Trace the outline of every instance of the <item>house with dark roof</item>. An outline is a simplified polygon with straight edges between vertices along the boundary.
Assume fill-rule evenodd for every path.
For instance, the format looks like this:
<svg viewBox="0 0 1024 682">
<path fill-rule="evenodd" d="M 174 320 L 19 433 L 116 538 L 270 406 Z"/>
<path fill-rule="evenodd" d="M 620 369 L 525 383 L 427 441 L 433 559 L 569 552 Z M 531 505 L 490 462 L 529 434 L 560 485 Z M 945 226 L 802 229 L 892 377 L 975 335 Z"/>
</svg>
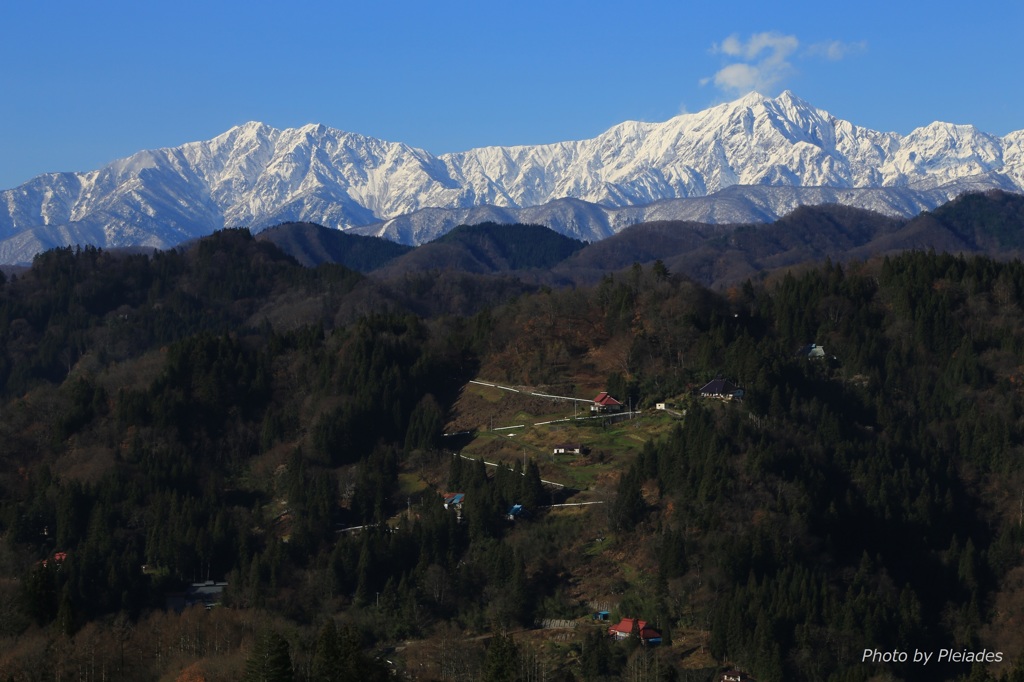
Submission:
<svg viewBox="0 0 1024 682">
<path fill-rule="evenodd" d="M 662 643 L 662 637 L 661 632 L 650 626 L 646 621 L 633 618 L 623 618 L 619 623 L 608 628 L 608 634 L 618 640 L 624 640 L 630 637 L 635 631 L 641 642 L 646 645 L 657 645 Z"/>
<path fill-rule="evenodd" d="M 586 454 L 587 448 L 579 443 L 564 443 L 553 446 L 553 454 Z"/>
<path fill-rule="evenodd" d="M 732 400 L 742 398 L 744 392 L 730 381 L 720 378 L 716 378 L 703 386 L 699 391 L 700 397 L 727 400 Z"/>
<path fill-rule="evenodd" d="M 169 593 L 165 595 L 167 610 L 173 610 L 179 613 L 188 608 L 195 605 L 203 605 L 205 609 L 209 610 L 220 604 L 224 589 L 228 586 L 228 582 L 216 582 L 211 580 L 200 583 L 193 583 L 183 591 Z"/>
<path fill-rule="evenodd" d="M 797 352 L 797 356 L 813 360 L 822 360 L 826 359 L 825 347 L 812 343 L 800 348 Z"/>
<path fill-rule="evenodd" d="M 623 408 L 623 404 L 614 398 L 606 391 L 602 391 L 595 398 L 591 406 L 591 412 L 598 413 L 613 413 L 620 412 Z"/>
</svg>

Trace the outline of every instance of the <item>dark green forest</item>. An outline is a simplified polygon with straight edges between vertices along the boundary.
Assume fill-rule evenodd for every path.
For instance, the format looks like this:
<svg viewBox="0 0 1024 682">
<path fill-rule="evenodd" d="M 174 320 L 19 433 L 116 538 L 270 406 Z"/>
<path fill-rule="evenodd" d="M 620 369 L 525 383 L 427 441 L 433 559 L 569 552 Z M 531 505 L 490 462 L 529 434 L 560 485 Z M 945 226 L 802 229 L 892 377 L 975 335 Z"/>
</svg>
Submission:
<svg viewBox="0 0 1024 682">
<path fill-rule="evenodd" d="M 718 680 L 721 670 L 739 668 L 759 680 L 1024 680 L 1024 263 L 911 251 L 865 262 L 806 267 L 718 293 L 656 264 L 607 274 L 597 286 L 553 289 L 497 277 L 428 272 L 386 282 L 334 264 L 308 268 L 244 230 L 224 230 L 179 251 L 123 256 L 92 248 L 50 250 L 0 288 L 0 679 L 251 680 Z M 547 506 L 577 493 L 544 485 L 551 463 L 532 456 L 498 463 L 452 456 L 458 441 L 443 435 L 472 378 L 524 385 L 607 389 L 650 414 L 655 403 L 672 398 L 682 418 L 637 423 L 644 442 L 636 457 L 611 460 L 592 492 L 608 502 L 561 515 Z M 613 616 L 646 615 L 665 635 L 660 648 L 613 640 L 589 621 L 593 599 L 611 594 Z M 862 660 L 864 650 L 998 652 L 990 663 L 874 663 Z M 227 583 L 216 607 L 169 608 L 172 596 L 204 581 Z M 701 400 L 696 389 L 720 375 L 744 389 L 741 401 Z M 582 620 L 564 637 L 537 627 L 546 620 Z M 450 490 L 467 494 L 459 514 L 443 507 L 441 495 Z M 827 357 L 813 360 L 796 352 L 810 342 L 825 346 Z M 526 519 L 506 518 L 513 503 L 531 511 Z"/>
</svg>

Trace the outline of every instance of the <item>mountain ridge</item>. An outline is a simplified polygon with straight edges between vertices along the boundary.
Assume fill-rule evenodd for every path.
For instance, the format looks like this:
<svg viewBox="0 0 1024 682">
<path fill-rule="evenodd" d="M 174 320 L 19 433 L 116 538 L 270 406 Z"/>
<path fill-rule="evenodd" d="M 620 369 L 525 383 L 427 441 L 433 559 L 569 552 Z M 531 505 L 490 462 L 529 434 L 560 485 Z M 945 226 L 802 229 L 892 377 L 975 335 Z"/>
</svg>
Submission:
<svg viewBox="0 0 1024 682">
<path fill-rule="evenodd" d="M 281 130 L 254 121 L 235 127 L 211 139 L 140 152 L 91 172 L 44 174 L 0 194 L 0 262 L 24 261 L 45 248 L 75 243 L 111 246 L 143 245 L 164 248 L 227 226 L 245 226 L 255 231 L 284 222 L 315 222 L 329 227 L 366 230 L 425 211 L 462 211 L 493 207 L 493 211 L 526 211 L 570 198 L 587 203 L 592 217 L 548 225 L 573 238 L 600 239 L 634 222 L 629 210 L 662 202 L 710 197 L 736 186 L 880 191 L 877 202 L 903 205 L 901 211 L 930 209 L 958 195 L 964 182 L 981 189 L 1024 190 L 1024 129 L 998 138 L 970 126 L 935 122 L 903 136 L 870 130 L 835 117 L 786 91 L 774 99 L 753 93 L 741 99 L 658 123 L 622 122 L 594 138 L 537 145 L 486 147 L 439 155 L 409 146 L 315 124 Z M 793 207 L 787 192 L 769 192 L 767 219 L 777 218 Z M 435 238 L 440 232 L 411 228 L 410 237 L 397 239 L 385 230 L 381 235 L 410 245 Z M 515 222 L 549 222 L 524 215 Z M 619 210 L 614 221 L 600 215 Z M 668 219 L 696 217 L 676 213 Z"/>
<path fill-rule="evenodd" d="M 459 225 L 435 240 L 412 248 L 377 237 L 358 236 L 311 224 L 283 224 L 256 234 L 257 241 L 271 241 L 299 262 L 312 268 L 322 263 L 334 263 L 359 270 L 374 279 L 401 282 L 427 274 L 511 275 L 521 281 L 553 287 L 594 285 L 610 273 L 628 270 L 635 264 L 647 267 L 660 260 L 669 270 L 720 291 L 749 279 L 771 278 L 774 272 L 825 262 L 865 261 L 907 250 L 934 250 L 947 253 L 978 254 L 1005 260 L 1024 253 L 1024 195 L 997 190 L 980 193 L 970 193 L 908 219 L 859 208 L 837 204 L 805 205 L 774 221 L 721 224 L 673 220 L 652 221 L 629 226 L 607 238 L 589 243 L 571 239 L 547 227 L 519 223 L 500 224 L 484 222 Z"/>
</svg>

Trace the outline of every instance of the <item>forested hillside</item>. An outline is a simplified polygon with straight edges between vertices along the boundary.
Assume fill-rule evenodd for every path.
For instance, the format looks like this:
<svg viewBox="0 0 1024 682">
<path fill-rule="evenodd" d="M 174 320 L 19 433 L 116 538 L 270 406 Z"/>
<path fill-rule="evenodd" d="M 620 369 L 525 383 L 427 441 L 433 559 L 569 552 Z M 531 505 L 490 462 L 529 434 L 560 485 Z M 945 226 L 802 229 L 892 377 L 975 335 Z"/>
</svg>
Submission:
<svg viewBox="0 0 1024 682">
<path fill-rule="evenodd" d="M 370 272 L 410 251 L 411 247 L 382 239 L 351 234 L 312 223 L 285 223 L 264 230 L 257 235 L 257 241 L 270 241 L 304 265 L 312 268 L 324 263 L 335 263 L 360 272 Z"/>
<path fill-rule="evenodd" d="M 841 267 L 831 263 L 714 293 L 656 263 L 607 274 L 594 288 L 542 289 L 511 279 L 436 272 L 374 281 L 336 264 L 307 268 L 247 232 L 227 229 L 180 252 L 119 256 L 96 250 L 49 252 L 0 289 L 0 679 L 251 680 L 715 680 L 730 667 L 762 680 L 1022 680 L 1024 650 L 1024 264 L 915 252 Z M 512 386 L 587 400 L 602 389 L 642 411 L 631 420 L 575 420 L 572 404 L 513 397 Z M 593 611 L 646 619 L 662 632 L 661 647 L 611 641 Z M 863 660 L 863 651 L 956 651 L 960 662 L 878 663 Z M 212 608 L 179 608 L 195 582 L 223 589 Z M 744 390 L 740 400 L 701 398 L 697 389 L 719 376 Z M 554 457 L 550 443 L 572 440 L 593 445 L 588 454 Z M 568 409 L 561 423 L 541 427 L 535 413 Z M 465 493 L 461 510 L 444 508 L 443 493 Z M 826 349 L 823 358 L 797 352 L 813 342 Z M 984 649 L 987 665 L 968 663 Z M 508 389 L 468 383 L 482 378 Z"/>
</svg>

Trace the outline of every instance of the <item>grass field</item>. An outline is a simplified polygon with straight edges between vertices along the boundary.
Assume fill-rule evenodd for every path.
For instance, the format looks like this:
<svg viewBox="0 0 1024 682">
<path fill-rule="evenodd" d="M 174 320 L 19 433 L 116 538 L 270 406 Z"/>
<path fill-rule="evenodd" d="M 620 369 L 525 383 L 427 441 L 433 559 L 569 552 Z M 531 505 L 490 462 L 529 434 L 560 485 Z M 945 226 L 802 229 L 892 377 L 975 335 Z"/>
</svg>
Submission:
<svg viewBox="0 0 1024 682">
<path fill-rule="evenodd" d="M 522 389 L 518 392 L 477 384 L 468 384 L 455 407 L 448 431 L 462 430 L 471 431 L 474 436 L 460 449 L 463 456 L 513 465 L 516 460 L 532 459 L 538 462 L 543 478 L 583 491 L 604 495 L 613 492 L 618 473 L 640 452 L 645 443 L 668 432 L 679 420 L 664 412 L 650 410 L 634 414 L 633 418 L 619 417 L 612 419 L 590 418 L 589 403 L 534 396 L 527 391 L 546 392 L 542 389 Z M 586 448 L 586 455 L 552 454 L 559 444 L 580 444 Z"/>
</svg>

